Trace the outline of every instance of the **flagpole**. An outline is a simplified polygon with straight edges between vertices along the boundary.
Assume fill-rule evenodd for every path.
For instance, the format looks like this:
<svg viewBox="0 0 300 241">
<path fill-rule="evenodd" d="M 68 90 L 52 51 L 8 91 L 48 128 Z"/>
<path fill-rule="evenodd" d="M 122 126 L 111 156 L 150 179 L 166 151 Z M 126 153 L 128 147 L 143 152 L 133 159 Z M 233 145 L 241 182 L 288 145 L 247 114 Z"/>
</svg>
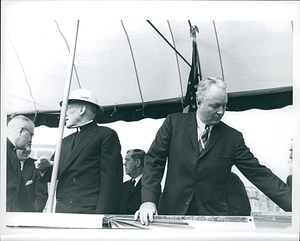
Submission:
<svg viewBox="0 0 300 241">
<path fill-rule="evenodd" d="M 199 33 L 198 27 L 194 25 L 191 24 L 190 20 L 188 20 L 188 21 L 190 28 L 190 36 L 192 39 L 192 63 L 188 81 L 187 89 L 185 97 L 184 104 L 183 113 L 185 113 L 192 112 L 197 110 L 196 95 L 196 89 L 198 88 L 194 87 L 199 83 L 199 75 L 201 79 L 201 72 L 199 58 L 197 48 L 196 35 L 197 31 Z"/>
<path fill-rule="evenodd" d="M 61 111 L 60 115 L 59 128 L 57 141 L 55 154 L 52 174 L 49 194 L 47 207 L 46 212 L 48 213 L 55 212 L 55 208 L 53 206 L 55 194 L 56 187 L 56 183 L 60 158 L 62 141 L 65 122 L 66 110 L 67 110 L 68 100 L 70 89 L 72 77 L 76 48 L 78 32 L 79 24 L 79 19 L 77 22 L 76 36 L 75 37 L 74 46 L 71 50 L 68 63 L 66 79 L 65 83 L 64 92 Z"/>
</svg>

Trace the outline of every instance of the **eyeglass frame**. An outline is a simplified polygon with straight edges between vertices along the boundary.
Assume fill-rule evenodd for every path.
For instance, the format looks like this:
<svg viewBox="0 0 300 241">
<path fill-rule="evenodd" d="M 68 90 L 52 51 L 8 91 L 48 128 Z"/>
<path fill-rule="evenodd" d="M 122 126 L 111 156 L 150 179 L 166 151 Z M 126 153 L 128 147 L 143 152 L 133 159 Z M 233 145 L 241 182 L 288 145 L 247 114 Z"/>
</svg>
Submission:
<svg viewBox="0 0 300 241">
<path fill-rule="evenodd" d="M 31 136 L 35 136 L 34 135 L 29 129 L 25 127 L 21 127 L 22 131 L 24 129 L 29 132 Z"/>
</svg>

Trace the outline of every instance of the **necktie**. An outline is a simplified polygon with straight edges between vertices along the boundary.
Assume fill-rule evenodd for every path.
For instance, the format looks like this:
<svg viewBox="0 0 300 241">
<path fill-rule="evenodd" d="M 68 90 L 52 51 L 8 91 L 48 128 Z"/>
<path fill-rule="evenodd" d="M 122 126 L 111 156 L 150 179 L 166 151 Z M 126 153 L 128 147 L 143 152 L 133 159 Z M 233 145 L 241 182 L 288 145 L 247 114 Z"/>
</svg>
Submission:
<svg viewBox="0 0 300 241">
<path fill-rule="evenodd" d="M 135 181 L 134 177 L 131 181 L 130 188 L 130 194 L 131 194 L 134 188 L 135 182 Z"/>
<path fill-rule="evenodd" d="M 208 139 L 209 131 L 210 129 L 208 124 L 207 126 L 206 124 L 205 129 L 202 134 L 201 137 L 201 139 L 199 141 L 199 147 L 200 153 L 202 152 L 205 147 L 206 144 Z"/>
</svg>

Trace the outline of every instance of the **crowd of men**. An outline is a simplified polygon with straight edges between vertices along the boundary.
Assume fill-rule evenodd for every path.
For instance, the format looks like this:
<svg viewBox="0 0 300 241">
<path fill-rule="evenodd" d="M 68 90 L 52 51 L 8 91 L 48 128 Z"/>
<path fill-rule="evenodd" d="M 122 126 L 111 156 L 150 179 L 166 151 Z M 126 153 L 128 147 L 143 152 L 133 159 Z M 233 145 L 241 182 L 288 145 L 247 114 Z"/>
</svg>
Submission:
<svg viewBox="0 0 300 241">
<path fill-rule="evenodd" d="M 61 213 L 109 214 L 133 214 L 135 219 L 146 225 L 153 221 L 156 214 L 167 215 L 211 215 L 226 216 L 230 215 L 245 216 L 251 215 L 251 208 L 243 182 L 230 170 L 234 164 L 246 178 L 285 211 L 291 211 L 291 187 L 281 180 L 268 168 L 260 163 L 245 144 L 242 133 L 222 122 L 228 100 L 225 82 L 221 79 L 212 77 L 201 81 L 197 88 L 197 111 L 190 113 L 176 113 L 168 115 L 156 135 L 148 151 L 137 149 L 128 150 L 123 163 L 119 138 L 113 129 L 98 125 L 94 119 L 102 109 L 94 95 L 89 90 L 79 89 L 72 92 L 68 100 L 65 123 L 66 127 L 77 131 L 62 140 L 61 153 L 58 166 L 56 196 L 56 212 Z M 26 116 L 17 116 L 8 123 L 7 130 L 7 197 L 6 212 L 33 211 L 42 211 L 47 201 L 47 184 L 51 179 L 53 169 L 55 152 L 51 158 L 41 157 L 37 160 L 29 158 L 34 127 L 34 123 Z M 132 179 L 123 183 L 123 164 L 126 172 Z M 166 177 L 163 189 L 161 183 L 165 171 Z"/>
</svg>

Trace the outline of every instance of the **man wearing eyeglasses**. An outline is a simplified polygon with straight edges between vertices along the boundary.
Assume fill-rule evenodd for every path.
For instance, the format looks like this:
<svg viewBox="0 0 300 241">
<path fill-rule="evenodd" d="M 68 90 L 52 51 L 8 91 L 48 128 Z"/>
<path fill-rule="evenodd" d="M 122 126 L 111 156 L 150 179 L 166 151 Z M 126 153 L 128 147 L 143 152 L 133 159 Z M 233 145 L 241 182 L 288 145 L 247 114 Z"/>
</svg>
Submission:
<svg viewBox="0 0 300 241">
<path fill-rule="evenodd" d="M 16 149 L 25 150 L 28 145 L 32 141 L 32 137 L 34 134 L 34 125 L 33 121 L 28 118 L 24 116 L 20 115 L 15 117 L 8 123 L 7 128 L 7 173 L 6 178 L 7 183 L 6 194 L 6 212 L 16 212 L 20 211 L 19 206 L 20 202 L 26 202 L 30 200 L 29 196 L 27 195 L 20 200 L 19 199 L 19 193 L 23 192 L 25 188 L 25 183 L 24 179 L 21 175 L 20 162 L 17 156 Z"/>
</svg>

